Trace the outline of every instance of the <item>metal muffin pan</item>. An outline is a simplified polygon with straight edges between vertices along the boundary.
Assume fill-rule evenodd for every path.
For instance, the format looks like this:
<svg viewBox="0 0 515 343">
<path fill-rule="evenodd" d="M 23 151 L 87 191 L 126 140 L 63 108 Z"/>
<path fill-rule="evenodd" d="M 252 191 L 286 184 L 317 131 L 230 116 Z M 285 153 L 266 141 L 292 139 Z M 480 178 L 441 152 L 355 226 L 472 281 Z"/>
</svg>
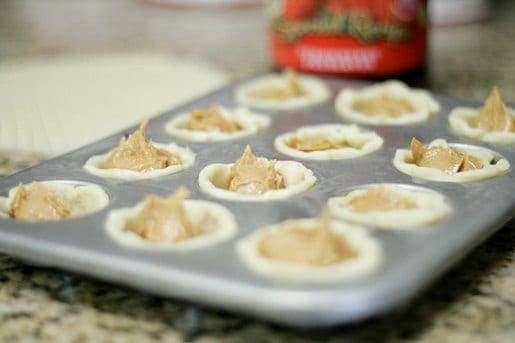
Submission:
<svg viewBox="0 0 515 343">
<path fill-rule="evenodd" d="M 239 157 L 248 143 L 256 155 L 281 160 L 292 160 L 273 150 L 273 139 L 278 135 L 304 125 L 324 123 L 350 123 L 337 116 L 333 105 L 334 95 L 344 87 L 360 87 L 370 84 L 363 81 L 323 78 L 332 91 L 333 99 L 322 104 L 299 110 L 277 111 L 254 110 L 266 114 L 272 119 L 270 128 L 258 135 L 233 141 L 210 143 L 194 143 L 173 139 L 162 129 L 169 119 L 182 111 L 219 104 L 234 107 L 233 90 L 242 82 L 231 85 L 153 118 L 148 125 L 147 134 L 153 141 L 164 143 L 172 140 L 183 146 L 189 146 L 197 155 L 193 167 L 181 173 L 155 179 L 129 182 L 102 179 L 86 173 L 81 167 L 90 156 L 108 151 L 117 145 L 121 135 L 133 132 L 136 126 L 67 154 L 53 159 L 0 180 L 0 192 L 4 192 L 21 182 L 53 180 L 93 183 L 103 187 L 110 196 L 110 204 L 100 211 L 81 217 L 57 222 L 33 223 L 0 218 L 0 251 L 36 263 L 73 271 L 154 294 L 187 300 L 234 312 L 243 313 L 286 325 L 305 327 L 319 327 L 351 322 L 381 314 L 405 304 L 468 252 L 515 215 L 515 145 L 493 145 L 461 138 L 451 133 L 447 123 L 448 112 L 455 106 L 480 106 L 479 103 L 433 93 L 442 106 L 440 114 L 424 123 L 406 126 L 359 126 L 376 132 L 385 140 L 382 149 L 367 156 L 348 160 L 328 161 L 298 160 L 314 171 L 318 181 L 309 191 L 286 200 L 269 202 L 236 202 L 219 200 L 203 194 L 198 188 L 196 180 L 201 169 L 213 162 L 232 163 Z M 384 182 L 426 187 L 445 195 L 453 206 L 453 213 L 443 221 L 414 230 L 394 231 L 370 229 L 383 246 L 383 261 L 377 272 L 359 280 L 312 285 L 283 283 L 264 278 L 247 269 L 235 253 L 235 242 L 263 226 L 288 219 L 318 216 L 326 199 L 363 185 Z M 116 208 L 133 206 L 148 194 L 168 195 L 180 185 L 188 186 L 192 199 L 210 200 L 225 205 L 235 216 L 240 230 L 233 239 L 199 250 L 184 252 L 152 252 L 129 249 L 114 242 L 104 231 L 104 222 L 109 211 Z M 509 160 L 512 166 L 505 174 L 488 180 L 464 184 L 419 181 L 399 172 L 391 165 L 396 148 L 406 148 L 414 135 L 426 144 L 436 138 L 446 138 L 449 142 L 487 147 Z"/>
</svg>

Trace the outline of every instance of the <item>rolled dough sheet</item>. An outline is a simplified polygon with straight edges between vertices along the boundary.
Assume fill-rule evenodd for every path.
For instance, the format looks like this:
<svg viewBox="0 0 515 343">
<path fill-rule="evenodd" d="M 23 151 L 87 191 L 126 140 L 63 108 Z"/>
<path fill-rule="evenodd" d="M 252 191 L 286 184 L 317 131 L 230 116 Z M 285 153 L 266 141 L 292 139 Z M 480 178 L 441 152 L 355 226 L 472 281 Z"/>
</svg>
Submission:
<svg viewBox="0 0 515 343">
<path fill-rule="evenodd" d="M 23 153 L 34 153 L 49 157 L 61 154 L 106 136 L 144 119 L 158 114 L 174 106 L 218 88 L 230 80 L 225 73 L 199 60 L 179 59 L 171 56 L 146 53 L 122 53 L 90 56 L 74 56 L 0 63 L 0 150 L 17 151 Z"/>
</svg>

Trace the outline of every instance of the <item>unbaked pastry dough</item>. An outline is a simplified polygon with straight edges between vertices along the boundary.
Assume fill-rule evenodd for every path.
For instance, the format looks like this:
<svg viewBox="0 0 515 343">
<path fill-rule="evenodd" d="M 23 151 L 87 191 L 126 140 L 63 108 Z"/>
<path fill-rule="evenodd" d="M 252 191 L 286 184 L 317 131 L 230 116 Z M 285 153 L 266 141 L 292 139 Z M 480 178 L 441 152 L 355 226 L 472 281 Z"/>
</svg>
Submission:
<svg viewBox="0 0 515 343">
<path fill-rule="evenodd" d="M 354 125 L 327 124 L 323 125 L 308 126 L 299 128 L 294 132 L 288 132 L 277 137 L 274 141 L 275 148 L 280 152 L 287 155 L 298 158 L 317 160 L 326 160 L 349 159 L 365 155 L 380 149 L 383 143 L 383 139 L 374 132 L 361 130 L 358 126 Z M 292 147 L 292 140 L 306 146 L 306 149 Z"/>
<path fill-rule="evenodd" d="M 46 181 L 40 183 L 48 188 L 56 195 L 58 199 L 71 213 L 69 217 L 59 220 L 70 219 L 88 214 L 99 210 L 105 207 L 109 202 L 109 198 L 106 192 L 99 186 L 91 184 L 78 184 L 54 181 Z M 18 186 L 10 189 L 7 197 L 0 197 L 0 217 L 10 217 L 12 202 L 18 190 Z M 28 191 L 33 184 L 23 185 Z"/>
<path fill-rule="evenodd" d="M 337 113 L 344 118 L 356 122 L 365 124 L 386 125 L 408 125 L 425 121 L 440 111 L 440 105 L 427 91 L 418 89 L 412 89 L 400 81 L 394 80 L 390 80 L 383 83 L 377 84 L 361 89 L 353 89 L 347 88 L 340 91 L 335 101 Z M 394 102 L 401 101 L 400 108 L 405 107 L 408 112 L 401 115 L 389 115 L 386 113 L 380 113 L 368 115 L 355 108 L 358 103 L 366 103 L 381 98 L 388 103 L 397 107 Z M 385 109 L 390 106 L 384 106 Z"/>
<path fill-rule="evenodd" d="M 199 142 L 210 141 L 220 141 L 236 139 L 250 136 L 256 134 L 265 129 L 270 125 L 270 119 L 265 115 L 254 113 L 243 107 L 232 109 L 233 110 L 219 106 L 216 107 L 223 118 L 235 124 L 237 129 L 231 132 L 226 132 L 219 130 L 191 130 L 186 127 L 192 112 L 186 113 L 180 113 L 177 115 L 165 125 L 165 131 L 174 137 L 186 140 Z M 214 110 L 210 108 L 208 111 Z"/>
<path fill-rule="evenodd" d="M 139 235 L 129 228 L 129 223 L 137 217 L 144 204 L 141 202 L 133 207 L 116 209 L 111 211 L 106 219 L 105 226 L 106 231 L 113 240 L 122 245 L 132 248 L 153 251 L 184 251 L 201 248 L 212 245 L 231 238 L 237 232 L 237 225 L 233 214 L 225 207 L 213 202 L 198 200 L 182 200 L 182 206 L 186 217 L 192 226 L 200 229 L 202 233 L 191 238 L 173 242 L 159 242 L 147 240 Z"/>
<path fill-rule="evenodd" d="M 284 73 L 264 76 L 246 83 L 238 87 L 235 91 L 235 101 L 241 105 L 259 108 L 277 110 L 282 110 L 299 108 L 311 106 L 326 101 L 330 96 L 330 92 L 327 86 L 320 80 L 314 77 L 303 75 L 297 75 L 292 71 L 286 70 Z M 273 95 L 278 93 L 278 97 Z"/>
<path fill-rule="evenodd" d="M 501 174 L 509 169 L 510 164 L 506 159 L 502 158 L 496 159 L 493 153 L 486 149 L 479 147 L 470 147 L 455 145 L 451 145 L 452 149 L 465 153 L 480 160 L 483 165 L 482 169 L 468 170 L 452 173 L 447 173 L 439 169 L 430 167 L 420 167 L 415 164 L 411 149 L 397 149 L 393 161 L 393 165 L 400 171 L 411 176 L 423 179 L 435 181 L 454 182 L 471 182 L 493 177 Z M 429 144 L 427 148 L 438 147 L 449 149 L 450 147 L 444 139 L 436 139 Z"/>
<path fill-rule="evenodd" d="M 3 54 L 0 67 L 0 150 L 17 151 L 51 157 L 73 150 L 107 136 L 114 134 L 124 127 L 131 126 L 145 118 L 153 116 L 210 92 L 228 83 L 230 79 L 226 72 L 199 59 L 187 55 L 183 58 L 150 52 L 105 52 L 91 55 L 82 50 L 79 54 L 61 55 L 54 54 L 27 59 L 14 58 L 10 60 Z"/>
<path fill-rule="evenodd" d="M 262 157 L 255 157 L 252 155 L 256 162 L 268 168 L 273 168 L 279 179 L 280 187 L 276 189 L 270 189 L 260 194 L 245 194 L 229 190 L 229 176 L 232 168 L 235 163 L 229 164 L 221 164 L 219 163 L 211 164 L 202 169 L 198 178 L 198 183 L 201 190 L 205 193 L 221 199 L 240 201 L 262 201 L 284 199 L 308 190 L 316 182 L 316 178 L 311 170 L 300 163 L 295 161 L 271 161 Z M 248 153 L 247 148 L 242 158 Z"/>
<path fill-rule="evenodd" d="M 487 142 L 498 143 L 515 143 L 515 109 L 507 107 L 502 100 L 498 91 L 494 88 L 484 104 L 482 108 L 460 107 L 454 108 L 449 115 L 449 123 L 453 130 L 458 134 L 467 137 Z M 506 116 L 499 118 L 503 123 L 499 123 L 495 118 L 491 118 L 498 124 L 502 124 L 500 130 L 488 130 L 477 125 L 477 120 L 482 112 L 484 116 L 493 116 L 495 111 L 502 112 L 494 114 Z"/>
<path fill-rule="evenodd" d="M 427 189 L 419 189 L 406 186 L 390 184 L 380 184 L 358 189 L 348 193 L 344 196 L 333 197 L 328 200 L 328 205 L 329 209 L 334 216 L 340 219 L 364 225 L 382 228 L 397 229 L 412 229 L 419 225 L 427 224 L 439 221 L 450 214 L 452 210 L 445 197 L 438 193 Z M 406 206 L 402 208 L 395 208 L 395 205 L 387 210 L 356 211 L 352 209 L 352 200 L 359 199 L 366 195 L 369 190 L 378 190 L 394 204 L 399 203 Z"/>
<path fill-rule="evenodd" d="M 286 229 L 313 230 L 317 228 L 320 220 L 319 218 L 289 220 L 275 225 L 263 227 L 248 237 L 239 241 L 236 246 L 237 251 L 243 263 L 252 271 L 265 277 L 271 278 L 279 281 L 292 282 L 320 283 L 334 281 L 351 280 L 366 276 L 373 272 L 380 264 L 382 253 L 382 249 L 378 241 L 362 228 L 354 225 L 338 221 L 330 221 L 330 227 L 331 233 L 346 241 L 355 251 L 356 256 L 333 264 L 321 265 L 304 264 L 268 258 L 262 254 L 259 248 L 264 236 L 272 233 L 276 233 Z"/>
<path fill-rule="evenodd" d="M 180 160 L 179 164 L 171 164 L 164 168 L 160 169 L 153 169 L 141 171 L 117 168 L 105 168 L 106 162 L 110 160 L 112 153 L 118 149 L 118 147 L 104 154 L 92 156 L 86 162 L 83 167 L 88 172 L 94 175 L 106 178 L 126 180 L 133 180 L 154 178 L 180 172 L 192 166 L 195 160 L 195 154 L 188 149 L 180 147 L 174 143 L 165 144 L 155 143 L 151 142 L 145 135 L 144 130 L 146 126 L 145 120 L 137 131 L 131 134 L 126 141 L 123 137 L 120 144 L 129 145 L 126 142 L 130 141 L 132 137 L 139 135 L 137 139 L 141 139 L 145 142 L 135 142 L 133 145 L 139 149 L 146 144 L 152 146 L 159 151 L 163 151 L 168 154 L 174 160 Z"/>
</svg>

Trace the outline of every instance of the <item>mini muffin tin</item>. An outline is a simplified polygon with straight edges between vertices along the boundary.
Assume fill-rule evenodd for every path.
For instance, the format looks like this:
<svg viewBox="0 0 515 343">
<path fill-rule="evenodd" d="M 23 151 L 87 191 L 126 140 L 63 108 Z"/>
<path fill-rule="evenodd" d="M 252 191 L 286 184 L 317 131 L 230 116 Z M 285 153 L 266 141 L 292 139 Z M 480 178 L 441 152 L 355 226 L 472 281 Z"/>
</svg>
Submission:
<svg viewBox="0 0 515 343">
<path fill-rule="evenodd" d="M 5 193 L 20 182 L 51 181 L 98 184 L 110 195 L 110 204 L 100 211 L 77 218 L 55 222 L 31 223 L 0 217 L 0 251 L 35 263 L 74 271 L 158 295 L 182 299 L 234 312 L 243 313 L 283 324 L 304 327 L 320 327 L 356 321 L 384 313 L 407 303 L 460 258 L 515 215 L 515 202 L 515 145 L 492 145 L 459 137 L 449 131 L 447 115 L 454 106 L 480 106 L 480 103 L 433 94 L 442 106 L 441 113 L 426 122 L 407 126 L 381 126 L 363 125 L 359 127 L 377 132 L 384 140 L 383 148 L 373 153 L 356 159 L 328 161 L 298 160 L 313 171 L 318 180 L 314 187 L 304 193 L 285 200 L 265 202 L 240 202 L 219 200 L 202 193 L 197 186 L 197 177 L 201 169 L 212 162 L 231 163 L 238 159 L 248 143 L 256 155 L 279 160 L 296 160 L 274 151 L 273 140 L 279 135 L 305 125 L 328 123 L 352 124 L 337 116 L 333 102 L 335 94 L 344 87 L 364 87 L 368 82 L 342 79 L 322 78 L 332 91 L 332 100 L 315 106 L 296 110 L 276 111 L 254 110 L 268 115 L 272 122 L 269 128 L 259 135 L 226 142 L 196 143 L 173 139 L 165 133 L 164 126 L 174 115 L 198 107 L 209 107 L 216 104 L 234 108 L 233 90 L 242 83 L 233 84 L 151 119 L 147 129 L 148 136 L 155 142 L 164 143 L 174 141 L 181 146 L 189 146 L 196 154 L 196 161 L 192 167 L 180 173 L 154 179 L 131 181 L 106 180 L 87 173 L 81 168 L 88 157 L 106 152 L 118 144 L 120 137 L 136 130 L 137 125 L 107 138 L 0 180 L 0 192 Z M 383 258 L 380 267 L 369 276 L 351 281 L 305 284 L 285 283 L 264 278 L 247 269 L 236 254 L 235 243 L 261 227 L 289 219 L 318 216 L 327 199 L 365 185 L 385 182 L 427 188 L 445 195 L 453 208 L 452 214 L 441 222 L 407 230 L 390 230 L 371 228 L 372 235 L 379 240 L 383 248 Z M 105 233 L 104 222 L 110 210 L 133 206 L 149 194 L 167 195 L 182 185 L 188 186 L 192 198 L 214 201 L 228 208 L 235 216 L 239 230 L 232 239 L 203 249 L 183 252 L 144 251 L 127 248 L 116 243 Z M 506 173 L 491 179 L 464 184 L 416 180 L 396 170 L 392 165 L 395 149 L 407 147 L 414 136 L 426 144 L 436 138 L 443 138 L 452 143 L 485 147 L 508 159 L 512 166 Z"/>
</svg>

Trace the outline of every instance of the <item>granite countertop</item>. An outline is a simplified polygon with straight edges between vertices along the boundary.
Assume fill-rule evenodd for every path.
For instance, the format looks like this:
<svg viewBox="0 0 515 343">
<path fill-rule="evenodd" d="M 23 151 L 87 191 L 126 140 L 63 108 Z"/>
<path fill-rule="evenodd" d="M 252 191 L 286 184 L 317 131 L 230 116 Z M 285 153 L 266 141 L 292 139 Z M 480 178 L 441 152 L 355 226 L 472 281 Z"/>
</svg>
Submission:
<svg viewBox="0 0 515 343">
<path fill-rule="evenodd" d="M 437 281 L 424 293 L 407 306 L 385 316 L 354 325 L 315 331 L 301 331 L 272 325 L 250 318 L 220 312 L 171 299 L 164 299 L 61 271 L 29 265 L 5 255 L 0 255 L 0 342 L 252 342 L 356 342 L 360 341 L 443 342 L 515 342 L 515 220 L 512 220 Z M 79 2 L 23 0 L 5 0 L 0 3 L 0 58 L 22 58 L 45 55 L 116 50 L 159 50 L 187 56 L 206 58 L 225 69 L 234 79 L 269 70 L 262 10 L 254 8 L 215 12 L 192 10 L 172 11 L 154 7 L 143 7 L 135 1 L 94 1 Z M 491 20 L 459 26 L 432 29 L 430 36 L 430 56 L 427 69 L 411 78 L 412 83 L 452 95 L 482 100 L 494 84 L 498 86 L 507 102 L 515 103 L 515 46 L 513 42 L 515 2 L 506 0 L 496 2 Z M 9 152 L 0 152 L 0 176 L 37 162 L 38 156 L 21 157 Z M 205 22 L 213 34 L 203 35 L 197 22 Z M 231 59 L 218 51 L 231 51 Z M 93 24 L 88 36 L 82 32 Z M 231 39 L 219 40 L 219 34 Z M 195 44 L 188 38 L 195 37 Z"/>
</svg>

